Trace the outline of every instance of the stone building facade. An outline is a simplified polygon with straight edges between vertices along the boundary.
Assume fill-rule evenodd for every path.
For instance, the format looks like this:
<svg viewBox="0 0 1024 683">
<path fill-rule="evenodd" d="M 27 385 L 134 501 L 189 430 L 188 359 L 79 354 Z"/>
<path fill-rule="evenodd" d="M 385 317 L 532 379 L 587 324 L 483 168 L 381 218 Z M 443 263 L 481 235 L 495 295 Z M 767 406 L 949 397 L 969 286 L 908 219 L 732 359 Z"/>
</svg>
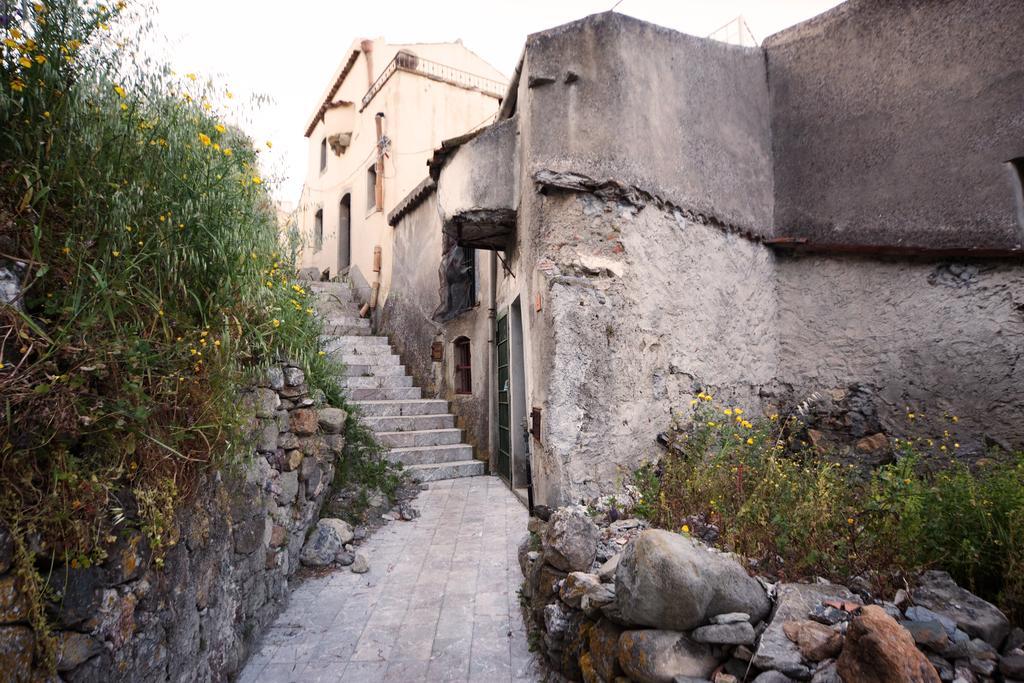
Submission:
<svg viewBox="0 0 1024 683">
<path fill-rule="evenodd" d="M 431 157 L 431 177 L 389 215 L 396 232 L 394 269 L 415 294 L 386 303 L 376 323 L 403 345 L 409 369 L 450 398 L 456 340 L 470 338 L 474 376 L 486 378 L 464 415 L 482 456 L 516 488 L 524 486 L 530 461 L 536 500 L 554 505 L 613 490 L 641 461 L 657 456 L 656 438 L 702 389 L 753 412 L 775 413 L 811 398 L 853 440 L 872 433 L 939 435 L 955 414 L 964 454 L 1024 446 L 1024 282 L 1023 119 L 1024 73 L 1012 49 L 1016 27 L 1024 26 L 1024 5 L 1006 0 L 988 3 L 851 1 L 771 37 L 761 47 L 740 47 L 680 33 L 610 12 L 531 35 L 495 123 L 481 132 L 446 141 Z M 443 240 L 477 251 L 480 300 L 446 323 L 431 321 Z"/>
</svg>

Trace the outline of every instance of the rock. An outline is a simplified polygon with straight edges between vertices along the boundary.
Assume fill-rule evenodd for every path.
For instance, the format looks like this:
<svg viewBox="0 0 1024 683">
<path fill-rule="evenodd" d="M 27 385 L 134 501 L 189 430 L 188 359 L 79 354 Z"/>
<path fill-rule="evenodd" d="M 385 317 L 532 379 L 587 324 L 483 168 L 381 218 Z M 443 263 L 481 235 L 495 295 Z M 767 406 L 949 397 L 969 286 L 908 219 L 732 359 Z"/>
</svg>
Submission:
<svg viewBox="0 0 1024 683">
<path fill-rule="evenodd" d="M 623 672 L 618 662 L 618 642 L 623 629 L 606 619 L 601 619 L 589 630 L 589 637 L 591 660 L 595 672 L 605 681 L 611 681 L 617 676 L 621 676 Z"/>
<path fill-rule="evenodd" d="M 285 384 L 284 372 L 280 366 L 274 365 L 267 368 L 265 374 L 265 384 L 275 391 L 279 391 L 284 388 Z"/>
<path fill-rule="evenodd" d="M 298 436 L 310 436 L 317 432 L 319 421 L 318 423 L 317 411 L 309 408 L 301 408 L 291 411 L 290 416 L 290 421 L 291 431 Z"/>
<path fill-rule="evenodd" d="M 1002 650 L 1004 654 L 1009 654 L 1011 650 L 1024 647 L 1024 629 L 1017 627 L 1013 627 L 1009 633 L 1004 642 Z"/>
<path fill-rule="evenodd" d="M 753 683 L 794 683 L 794 679 L 793 679 L 778 671 L 773 670 L 769 670 L 758 675 L 753 681 Z"/>
<path fill-rule="evenodd" d="M 30 628 L 23 626 L 0 626 L 0 671 L 13 682 L 30 681 L 34 642 L 34 635 Z"/>
<path fill-rule="evenodd" d="M 905 613 L 906 619 L 912 621 L 925 622 L 934 621 L 939 623 L 951 638 L 957 628 L 955 620 L 940 614 L 921 606 L 911 606 L 906 609 Z"/>
<path fill-rule="evenodd" d="M 810 683 L 845 683 L 840 676 L 837 670 L 837 666 L 835 661 L 830 660 L 822 663 L 814 672 Z"/>
<path fill-rule="evenodd" d="M 565 610 L 561 604 L 556 601 L 545 606 L 543 610 L 543 618 L 545 633 L 552 639 L 558 641 L 563 641 L 567 635 L 570 624 L 570 616 L 569 612 Z"/>
<path fill-rule="evenodd" d="M 944 658 L 935 654 L 926 654 L 927 659 L 935 667 L 940 679 L 944 683 L 951 683 L 955 677 L 955 673 L 952 665 Z"/>
<path fill-rule="evenodd" d="M 954 665 L 954 674 L 953 683 L 976 683 L 977 679 L 970 667 L 968 660 L 957 660 Z"/>
<path fill-rule="evenodd" d="M 681 632 L 666 630 L 628 630 L 621 634 L 618 645 L 618 661 L 626 675 L 640 683 L 669 683 L 678 675 L 708 678 L 719 664 L 708 645 L 695 642 Z"/>
<path fill-rule="evenodd" d="M 674 630 L 689 630 L 704 623 L 712 616 L 729 612 L 746 612 L 757 622 L 767 616 L 770 606 L 766 593 L 758 581 L 748 576 L 744 569 L 731 557 L 711 551 L 694 539 L 662 530 L 644 530 L 626 546 L 616 574 L 616 592 L 623 618 L 630 623 Z"/>
<path fill-rule="evenodd" d="M 420 512 L 408 503 L 404 502 L 399 504 L 398 509 L 399 517 L 404 521 L 412 521 L 412 520 L 420 517 Z"/>
<path fill-rule="evenodd" d="M 275 452 L 279 444 L 278 440 L 280 431 L 276 422 L 270 421 L 261 427 L 260 431 L 257 438 L 256 450 L 262 453 L 271 453 Z"/>
<path fill-rule="evenodd" d="M 298 471 L 283 472 L 277 479 L 276 484 L 278 489 L 277 498 L 278 504 L 284 506 L 290 505 L 295 499 L 299 488 Z"/>
<path fill-rule="evenodd" d="M 709 621 L 713 624 L 728 624 L 744 622 L 750 622 L 750 615 L 743 612 L 733 612 L 729 613 L 725 613 L 713 616 Z"/>
<path fill-rule="evenodd" d="M 1009 655 L 1003 657 L 999 663 L 999 669 L 1005 678 L 1021 680 L 1024 680 L 1024 655 Z"/>
<path fill-rule="evenodd" d="M 0 624 L 6 624 L 26 621 L 29 613 L 29 607 L 27 597 L 20 588 L 21 580 L 15 575 L 0 576 Z"/>
<path fill-rule="evenodd" d="M 850 618 L 849 613 L 844 610 L 836 608 L 830 605 L 819 604 L 812 609 L 808 616 L 812 620 L 825 625 L 830 626 L 846 621 Z"/>
<path fill-rule="evenodd" d="M 533 514 L 543 522 L 549 522 L 554 511 L 551 507 L 544 505 L 534 505 Z"/>
<path fill-rule="evenodd" d="M 930 662 L 916 647 L 910 634 L 904 629 L 879 606 L 870 605 L 863 608 L 859 616 L 851 620 L 842 652 L 837 662 L 837 671 L 844 680 L 862 683 L 909 683 L 928 682 L 941 683 L 938 674 Z"/>
<path fill-rule="evenodd" d="M 338 555 L 344 551 L 344 545 L 352 540 L 353 534 L 351 527 L 347 522 L 334 518 L 325 518 L 320 520 L 302 548 L 299 559 L 302 564 L 308 566 L 325 566 L 332 563 Z"/>
<path fill-rule="evenodd" d="M 286 451 L 282 464 L 284 471 L 291 471 L 299 469 L 302 464 L 304 456 L 302 452 L 296 449 Z"/>
<path fill-rule="evenodd" d="M 957 585 L 947 572 L 932 570 L 924 572 L 921 576 L 920 585 L 913 592 L 913 598 L 916 603 L 953 620 L 957 626 L 973 637 L 981 638 L 995 647 L 999 647 L 1010 630 L 1009 620 L 998 608 Z"/>
<path fill-rule="evenodd" d="M 787 637 L 783 629 L 784 622 L 804 618 L 814 606 L 826 600 L 858 601 L 856 597 L 845 587 L 828 583 L 816 584 L 790 584 L 778 584 L 776 591 L 776 610 L 770 622 L 761 636 L 752 664 L 759 669 L 777 670 L 792 678 L 806 680 L 811 677 L 811 671 L 804 664 L 798 646 Z"/>
<path fill-rule="evenodd" d="M 335 558 L 335 563 L 340 566 L 349 566 L 353 564 L 355 559 L 354 553 L 346 549 L 337 554 Z"/>
<path fill-rule="evenodd" d="M 694 630 L 691 635 L 695 641 L 708 644 L 731 645 L 752 645 L 755 640 L 755 633 L 751 624 L 747 621 L 722 624 L 716 624 L 700 627 Z"/>
<path fill-rule="evenodd" d="M 102 647 L 99 641 L 86 634 L 70 631 L 61 631 L 55 634 L 56 656 L 56 667 L 58 671 L 63 672 L 72 670 L 100 652 Z"/>
<path fill-rule="evenodd" d="M 318 424 L 322 431 L 328 434 L 337 434 L 343 432 L 347 418 L 347 413 L 339 408 L 329 407 L 325 407 L 318 410 Z"/>
<path fill-rule="evenodd" d="M 276 391 L 265 388 L 256 388 L 255 405 L 255 411 L 256 417 L 263 418 L 273 418 L 280 405 L 280 398 Z"/>
<path fill-rule="evenodd" d="M 940 652 L 946 647 L 949 642 L 949 636 L 946 630 L 940 622 L 936 620 L 928 621 L 905 621 L 902 625 L 910 633 L 914 640 L 919 646 L 928 648 L 936 652 Z"/>
<path fill-rule="evenodd" d="M 596 575 L 583 572 L 571 572 L 562 583 L 560 591 L 560 598 L 568 605 L 575 608 L 580 608 L 581 600 L 588 591 L 600 588 L 601 583 Z"/>
<path fill-rule="evenodd" d="M 885 434 L 881 433 L 876 433 L 865 437 L 856 442 L 855 446 L 856 450 L 862 453 L 878 453 L 883 452 L 889 448 L 889 441 Z"/>
<path fill-rule="evenodd" d="M 734 675 L 729 673 L 723 672 L 717 672 L 713 678 L 713 683 L 739 683 L 739 679 Z M 691 678 L 690 680 L 693 681 L 700 680 Z"/>
<path fill-rule="evenodd" d="M 319 483 L 322 471 L 321 466 L 314 457 L 305 457 L 298 468 L 300 481 L 312 483 L 314 486 Z"/>
<path fill-rule="evenodd" d="M 611 557 L 601 565 L 598 571 L 598 576 L 602 582 L 614 582 L 615 573 L 621 560 L 622 554 L 618 553 Z"/>
<path fill-rule="evenodd" d="M 297 387 L 303 384 L 305 380 L 304 374 L 302 370 L 296 367 L 285 367 L 283 373 L 286 386 L 293 387 Z"/>
<path fill-rule="evenodd" d="M 288 540 L 288 530 L 283 526 L 276 524 L 272 526 L 270 542 L 271 547 L 275 548 L 283 546 Z"/>
<path fill-rule="evenodd" d="M 553 566 L 564 571 L 588 571 L 596 556 L 599 530 L 582 506 L 562 507 L 552 514 L 543 541 L 545 560 Z"/>
<path fill-rule="evenodd" d="M 0 524 L 0 574 L 6 573 L 13 564 L 14 554 L 14 545 L 13 540 L 7 528 Z"/>
<path fill-rule="evenodd" d="M 362 574 L 368 572 L 370 568 L 368 558 L 363 552 L 357 552 L 351 565 L 350 568 L 353 573 Z"/>
<path fill-rule="evenodd" d="M 836 657 L 842 648 L 843 641 L 841 635 L 829 627 L 810 620 L 796 620 L 783 623 L 783 630 L 785 634 L 792 642 L 796 643 L 803 659 L 812 662 L 817 662 Z"/>
</svg>

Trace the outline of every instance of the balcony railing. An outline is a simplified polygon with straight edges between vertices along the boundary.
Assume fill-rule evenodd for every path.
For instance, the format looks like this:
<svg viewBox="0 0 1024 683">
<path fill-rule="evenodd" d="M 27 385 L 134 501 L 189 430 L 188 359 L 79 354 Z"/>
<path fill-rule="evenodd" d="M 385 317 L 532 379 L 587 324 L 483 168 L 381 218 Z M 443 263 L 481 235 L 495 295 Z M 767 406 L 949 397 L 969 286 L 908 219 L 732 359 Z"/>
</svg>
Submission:
<svg viewBox="0 0 1024 683">
<path fill-rule="evenodd" d="M 506 85 L 502 82 L 473 74 L 466 71 L 421 58 L 407 52 L 399 52 L 370 87 L 362 99 L 360 111 L 365 109 L 394 73 L 398 71 L 405 71 L 418 74 L 434 80 L 470 90 L 476 90 L 499 99 L 504 96 Z"/>
</svg>

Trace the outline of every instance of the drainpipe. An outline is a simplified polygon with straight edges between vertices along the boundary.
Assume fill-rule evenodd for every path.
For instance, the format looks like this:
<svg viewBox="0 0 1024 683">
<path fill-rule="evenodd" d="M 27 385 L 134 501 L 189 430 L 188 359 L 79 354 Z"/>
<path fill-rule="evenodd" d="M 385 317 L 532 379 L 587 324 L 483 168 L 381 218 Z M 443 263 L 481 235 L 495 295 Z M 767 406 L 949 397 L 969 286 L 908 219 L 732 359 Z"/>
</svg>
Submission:
<svg viewBox="0 0 1024 683">
<path fill-rule="evenodd" d="M 382 250 L 379 245 L 374 247 L 373 258 L 373 263 L 374 281 L 371 286 L 369 302 L 364 304 L 359 311 L 360 317 L 368 317 L 369 313 L 377 307 L 380 286 L 382 263 Z"/>
<path fill-rule="evenodd" d="M 493 250 L 490 253 L 490 273 L 488 311 L 488 340 L 489 376 L 492 384 L 491 389 L 488 393 L 489 414 L 489 421 L 492 428 L 489 431 L 489 445 L 492 456 L 497 451 L 497 442 L 496 431 L 494 427 L 497 423 L 496 409 L 497 379 L 496 364 L 497 360 L 496 343 L 496 300 L 497 278 L 497 252 Z"/>
<path fill-rule="evenodd" d="M 375 164 L 375 208 L 379 211 L 383 211 L 384 199 L 384 188 L 383 184 L 384 174 L 384 162 L 383 133 L 382 129 L 384 116 L 383 112 L 378 112 L 375 117 L 377 148 L 377 158 Z"/>
<path fill-rule="evenodd" d="M 373 40 L 365 39 L 360 42 L 360 50 L 364 53 L 367 69 L 367 88 L 372 87 L 374 82 L 373 61 L 372 53 L 374 44 Z"/>
</svg>

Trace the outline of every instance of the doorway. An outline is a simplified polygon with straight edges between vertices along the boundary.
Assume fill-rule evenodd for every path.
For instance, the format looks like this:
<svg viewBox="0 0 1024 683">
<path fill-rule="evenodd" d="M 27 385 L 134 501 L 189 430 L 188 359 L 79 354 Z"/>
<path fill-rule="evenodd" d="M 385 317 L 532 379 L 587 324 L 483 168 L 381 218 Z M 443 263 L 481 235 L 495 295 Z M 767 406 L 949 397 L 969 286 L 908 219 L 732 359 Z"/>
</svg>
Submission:
<svg viewBox="0 0 1024 683">
<path fill-rule="evenodd" d="M 509 321 L 509 372 L 511 387 L 510 406 L 512 430 L 510 434 L 511 438 L 512 474 L 510 483 L 513 488 L 525 491 L 527 484 L 527 469 L 529 465 L 525 371 L 523 322 L 520 301 L 518 296 L 510 306 Z"/>
<path fill-rule="evenodd" d="M 337 272 L 340 274 L 346 271 L 350 265 L 351 243 L 351 194 L 345 194 L 340 201 L 339 208 L 338 251 L 338 265 Z"/>
<path fill-rule="evenodd" d="M 511 414 L 510 391 L 509 354 L 509 317 L 506 313 L 498 319 L 496 324 L 497 376 L 497 446 L 494 467 L 495 472 L 511 485 Z"/>
</svg>

